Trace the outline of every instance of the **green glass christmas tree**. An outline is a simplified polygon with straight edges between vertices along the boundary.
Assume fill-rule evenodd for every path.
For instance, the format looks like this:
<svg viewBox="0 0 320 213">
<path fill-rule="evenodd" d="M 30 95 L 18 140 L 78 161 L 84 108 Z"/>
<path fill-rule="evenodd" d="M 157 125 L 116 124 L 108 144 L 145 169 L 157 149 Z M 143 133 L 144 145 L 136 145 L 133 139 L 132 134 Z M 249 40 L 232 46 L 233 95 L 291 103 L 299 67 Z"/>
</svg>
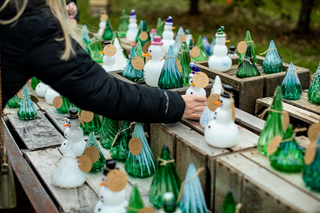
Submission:
<svg viewBox="0 0 320 213">
<path fill-rule="evenodd" d="M 136 52 L 136 56 L 137 56 L 143 59 L 144 61 L 144 57 L 142 55 L 144 54 L 142 48 L 140 39 L 137 43 L 135 50 Z"/>
<path fill-rule="evenodd" d="M 131 130 L 130 127 L 130 122 L 128 121 L 124 121 L 122 126 L 120 130 L 117 138 L 113 146 L 110 151 L 111 154 L 112 152 L 112 158 L 118 161 L 124 162 L 125 161 L 126 161 L 128 154 L 128 143 L 132 136 Z"/>
<path fill-rule="evenodd" d="M 109 16 L 106 21 L 106 25 L 104 33 L 103 32 L 102 39 L 105 40 L 112 40 L 113 34 L 113 30 L 111 24 L 109 20 Z"/>
<path fill-rule="evenodd" d="M 136 81 L 142 81 L 143 79 L 143 71 L 141 70 L 137 70 L 133 67 L 132 62 L 133 58 L 137 56 L 133 45 L 132 48 L 129 59 L 129 61 L 122 74 L 122 76 L 132 81 L 138 82 Z"/>
<path fill-rule="evenodd" d="M 209 58 L 209 57 L 205 49 L 204 49 L 202 37 L 200 36 L 199 36 L 197 41 L 197 45 L 196 46 L 200 48 L 200 54 L 196 57 L 192 57 L 192 60 L 195 61 L 201 61 L 208 60 Z M 190 47 L 190 43 L 189 45 L 189 49 L 191 49 Z"/>
<path fill-rule="evenodd" d="M 161 36 L 162 39 L 162 35 L 164 27 L 163 23 L 161 18 L 158 18 L 157 23 L 157 28 L 156 26 L 157 32 L 157 36 Z"/>
<path fill-rule="evenodd" d="M 292 62 L 291 61 L 285 76 L 281 85 L 282 93 L 284 99 L 293 100 L 299 100 L 302 94 L 302 87 L 299 79 L 296 73 L 295 68 Z"/>
<path fill-rule="evenodd" d="M 252 56 L 252 52 L 251 47 L 252 46 L 248 45 L 244 58 L 243 62 L 239 65 L 238 70 L 236 74 L 237 77 L 240 78 L 244 78 L 258 76 L 260 75 L 260 73 L 254 62 Z"/>
<path fill-rule="evenodd" d="M 188 47 L 190 51 L 194 46 L 193 39 L 190 39 Z"/>
<path fill-rule="evenodd" d="M 22 120 L 32 120 L 36 118 L 37 116 L 37 111 L 32 100 L 31 100 L 29 92 L 26 86 L 23 87 L 22 97 L 21 101 L 20 106 L 17 112 L 18 117 Z"/>
<path fill-rule="evenodd" d="M 251 52 L 252 50 L 251 56 L 252 54 L 254 64 L 258 63 L 257 62 L 256 56 L 254 48 L 254 43 L 252 39 L 251 40 L 251 36 L 250 31 L 247 31 L 246 34 L 245 41 L 249 47 L 250 45 L 251 47 Z M 245 56 L 245 53 L 241 53 L 243 54 L 239 54 L 238 64 L 239 63 L 240 65 L 243 61 Z"/>
<path fill-rule="evenodd" d="M 103 61 L 102 62 L 103 56 L 104 55 L 98 52 L 104 51 L 103 50 L 102 45 L 99 39 L 95 36 L 94 36 L 91 43 L 89 44 L 90 52 L 92 60 L 93 60 L 98 63 L 102 63 Z"/>
<path fill-rule="evenodd" d="M 236 211 L 236 203 L 233 196 L 231 191 L 229 190 L 223 204 L 222 209 L 222 213 L 235 213 Z"/>
<path fill-rule="evenodd" d="M 67 98 L 61 95 L 59 96 L 61 97 L 63 102 L 61 107 L 56 109 L 58 110 L 57 111 L 62 114 L 68 114 L 69 110 L 71 106 L 71 104 Z"/>
<path fill-rule="evenodd" d="M 309 102 L 313 103 L 314 104 L 320 105 L 320 61 L 317 69 L 315 73 L 311 84 L 308 91 L 308 98 Z"/>
<path fill-rule="evenodd" d="M 107 149 L 110 149 L 114 139 L 119 129 L 118 121 L 114 120 L 104 117 L 102 123 L 102 125 L 100 135 L 100 143 L 102 146 L 103 147 Z"/>
<path fill-rule="evenodd" d="M 142 148 L 141 153 L 137 155 L 133 155 L 129 150 L 128 156 L 126 160 L 125 167 L 126 172 L 130 175 L 139 178 L 144 178 L 149 177 L 154 174 L 156 168 L 155 167 L 155 160 L 152 152 L 150 148 L 143 128 L 141 124 L 142 123 L 136 123 L 134 128 L 133 137 L 136 137 L 140 139 L 142 144 Z"/>
<path fill-rule="evenodd" d="M 177 67 L 176 62 L 176 58 L 174 57 L 174 53 L 173 48 L 174 47 L 170 46 L 166 58 L 164 65 L 161 71 L 159 79 L 158 86 L 161 89 L 171 89 L 183 87 L 183 80 L 182 76 Z"/>
<path fill-rule="evenodd" d="M 149 195 L 149 199 L 152 204 L 157 208 L 161 207 L 163 204 L 163 197 L 164 193 L 168 192 L 172 192 L 174 194 L 175 200 L 177 200 L 179 195 L 179 191 L 181 186 L 181 181 L 176 169 L 175 164 L 168 147 L 164 145 L 159 159 L 157 165 L 157 167 L 155 175 L 150 188 Z"/>
<path fill-rule="evenodd" d="M 119 31 L 121 37 L 125 37 L 126 35 L 126 33 L 128 29 L 129 22 L 127 14 L 126 15 L 126 10 L 124 9 L 123 8 L 122 13 L 120 19 L 120 23 L 118 27 L 118 31 Z"/>
<path fill-rule="evenodd" d="M 41 82 L 40 81 L 37 77 L 33 76 L 35 77 L 32 77 L 31 84 L 32 89 L 35 90 L 37 85 Z"/>
<path fill-rule="evenodd" d="M 104 167 L 105 162 L 105 158 L 99 146 L 98 142 L 97 142 L 93 133 L 94 132 L 90 132 L 87 142 L 86 148 L 90 146 L 93 146 L 97 148 L 99 152 L 99 156 L 98 160 L 94 163 L 92 163 L 92 170 L 91 168 L 90 172 L 96 172 L 101 171 Z"/>
<path fill-rule="evenodd" d="M 7 107 L 12 108 L 19 108 L 20 106 L 21 99 L 16 95 L 10 99 L 9 100 L 6 104 Z"/>
<path fill-rule="evenodd" d="M 276 48 L 275 44 L 273 40 L 270 41 L 270 42 L 268 51 L 262 65 L 262 71 L 266 73 L 266 74 L 282 72 L 283 70 L 283 64 L 281 60 L 281 58 Z"/>
<path fill-rule="evenodd" d="M 263 155 L 267 155 L 268 157 L 267 150 L 268 146 L 270 142 L 275 136 L 279 135 L 282 137 L 284 133 L 283 125 L 282 120 L 282 110 L 283 112 L 282 102 L 281 87 L 279 86 L 275 89 L 274 98 L 272 105 L 271 104 L 271 109 L 268 113 L 264 127 L 261 133 L 260 134 L 258 142 L 258 149 Z"/>
<path fill-rule="evenodd" d="M 269 156 L 270 162 L 272 167 L 280 171 L 291 173 L 301 172 L 303 170 L 304 166 L 304 161 L 303 152 L 299 147 L 297 142 L 296 142 L 292 124 L 290 124 L 284 134 L 284 138 L 281 140 L 289 140 L 281 143 L 276 152 L 272 154 Z"/>
<path fill-rule="evenodd" d="M 313 161 L 310 165 L 306 165 L 304 168 L 303 173 L 303 180 L 305 184 L 308 188 L 318 192 L 320 192 L 320 133 L 317 140 L 317 141 L 311 143 L 316 143 L 316 153 L 315 157 Z"/>
<path fill-rule="evenodd" d="M 85 122 L 83 121 L 84 126 L 83 127 L 82 122 L 80 126 L 83 131 L 84 135 L 88 136 L 90 132 L 92 132 L 96 135 L 100 133 L 101 129 L 101 120 L 99 115 L 95 113 L 94 114 L 93 119 L 89 122 Z M 75 106 L 78 110 L 80 117 L 83 110 Z"/>
<path fill-rule="evenodd" d="M 189 75 L 191 72 L 190 64 L 191 60 L 189 52 L 187 46 L 186 42 L 182 42 L 181 47 L 179 51 L 178 58 L 180 62 L 181 66 L 181 74 L 183 79 L 184 85 L 189 85 Z"/>
<path fill-rule="evenodd" d="M 132 191 L 128 207 L 127 208 L 127 212 L 125 213 L 136 213 L 140 211 L 144 206 L 143 202 L 137 187 L 138 186 L 134 185 Z"/>
<path fill-rule="evenodd" d="M 137 41 L 135 42 L 141 41 L 142 48 L 148 41 L 151 41 L 151 39 L 148 28 L 147 24 L 145 20 L 141 20 L 140 22 L 139 29 L 138 33 L 135 40 Z"/>
</svg>

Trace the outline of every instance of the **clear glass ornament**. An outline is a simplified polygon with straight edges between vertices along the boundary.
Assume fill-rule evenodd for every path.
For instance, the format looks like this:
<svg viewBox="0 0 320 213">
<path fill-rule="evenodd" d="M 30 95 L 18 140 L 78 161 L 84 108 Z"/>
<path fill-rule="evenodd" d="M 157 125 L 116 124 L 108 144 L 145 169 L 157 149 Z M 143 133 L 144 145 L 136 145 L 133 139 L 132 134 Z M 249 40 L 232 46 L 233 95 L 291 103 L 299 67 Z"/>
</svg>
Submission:
<svg viewBox="0 0 320 213">
<path fill-rule="evenodd" d="M 100 135 L 100 143 L 102 146 L 103 147 L 107 149 L 110 149 L 114 139 L 119 129 L 118 121 L 114 120 L 104 117 L 102 121 L 102 125 Z"/>
<path fill-rule="evenodd" d="M 122 162 L 126 161 L 128 154 L 128 143 L 132 136 L 131 129 L 129 128 L 130 126 L 130 122 L 128 121 L 124 121 L 117 138 L 115 142 L 113 147 L 111 147 L 110 153 L 112 153 L 112 158 L 118 161 Z"/>
<path fill-rule="evenodd" d="M 237 77 L 240 78 L 244 78 L 258 76 L 260 75 L 260 73 L 253 60 L 251 47 L 252 46 L 248 45 L 244 58 L 243 62 L 239 65 L 238 70 L 236 74 Z"/>
<path fill-rule="evenodd" d="M 129 61 L 122 74 L 122 76 L 132 81 L 138 82 L 136 81 L 142 81 L 143 79 L 143 71 L 141 70 L 137 70 L 133 67 L 132 62 L 133 58 L 137 56 L 133 45 L 132 48 L 129 59 Z"/>
<path fill-rule="evenodd" d="M 103 54 L 99 53 L 102 51 L 103 51 L 102 45 L 99 39 L 95 36 L 94 36 L 91 43 L 89 45 L 90 50 L 90 54 L 92 59 L 93 60 L 98 63 L 102 63 L 103 61 Z"/>
<path fill-rule="evenodd" d="M 40 82 L 40 81 L 37 77 L 33 76 L 31 82 L 31 86 L 33 90 L 35 90 L 37 86 Z"/>
<path fill-rule="evenodd" d="M 302 94 L 302 87 L 299 79 L 295 70 L 295 68 L 292 62 L 290 62 L 290 64 L 285 76 L 281 85 L 282 93 L 284 99 L 293 100 L 299 100 Z"/>
<path fill-rule="evenodd" d="M 34 105 L 34 102 L 31 100 L 29 92 L 26 86 L 23 87 L 22 97 L 21 101 L 20 106 L 17 112 L 18 117 L 22 120 L 32 120 L 36 118 L 37 116 L 37 111 Z"/>
<path fill-rule="evenodd" d="M 118 31 L 119 31 L 121 37 L 125 37 L 126 35 L 126 33 L 128 29 L 129 22 L 127 14 L 126 15 L 126 10 L 124 9 L 123 8 L 122 13 L 120 19 L 120 23 L 118 27 Z"/>
<path fill-rule="evenodd" d="M 129 202 L 129 204 L 127 208 L 127 212 L 125 213 L 136 213 L 144 207 L 144 205 L 141 197 L 137 187 L 138 186 L 134 185 L 132 191 Z"/>
<path fill-rule="evenodd" d="M 182 42 L 180 50 L 179 49 L 178 59 L 180 63 L 181 67 L 181 74 L 183 79 L 184 85 L 189 85 L 189 75 L 191 72 L 190 64 L 191 60 L 191 58 L 189 52 L 187 48 L 187 46 L 186 42 Z"/>
<path fill-rule="evenodd" d="M 308 91 L 308 98 L 309 102 L 313 103 L 314 104 L 320 105 L 320 62 L 318 66 L 318 67 L 315 73 L 311 84 Z"/>
<path fill-rule="evenodd" d="M 7 107 L 12 108 L 19 108 L 20 106 L 21 99 L 16 95 L 15 95 L 10 99 L 9 100 L 6 104 Z"/>
<path fill-rule="evenodd" d="M 281 58 L 278 52 L 274 42 L 272 39 L 270 42 L 268 51 L 262 65 L 262 71 L 266 73 L 267 74 L 282 72 L 283 70 L 283 64 L 281 60 Z"/>
<path fill-rule="evenodd" d="M 254 48 L 254 43 L 252 39 L 251 40 L 251 36 L 250 31 L 247 31 L 246 34 L 245 41 L 247 44 L 247 45 L 251 47 L 251 52 L 252 50 L 251 56 L 252 54 L 254 64 L 258 63 L 257 62 L 256 56 Z M 240 65 L 243 61 L 245 56 L 245 53 L 241 53 L 243 54 L 239 54 L 238 64 L 239 63 Z"/>
<path fill-rule="evenodd" d="M 109 16 L 106 21 L 105 29 L 103 34 L 102 37 L 103 40 L 112 40 L 113 35 L 113 31 L 109 18 Z"/>
<path fill-rule="evenodd" d="M 61 107 L 56 109 L 58 110 L 57 111 L 62 114 L 68 114 L 69 110 L 71 106 L 71 104 L 67 98 L 61 95 L 59 96 L 61 97 L 63 102 Z"/>
<path fill-rule="evenodd" d="M 208 55 L 205 49 L 204 49 L 202 37 L 200 36 L 199 36 L 197 41 L 197 45 L 195 46 L 199 47 L 200 51 L 200 54 L 196 57 L 192 57 L 192 60 L 195 61 L 205 61 L 209 59 Z M 189 44 L 189 49 L 191 49 L 190 46 Z"/>
</svg>

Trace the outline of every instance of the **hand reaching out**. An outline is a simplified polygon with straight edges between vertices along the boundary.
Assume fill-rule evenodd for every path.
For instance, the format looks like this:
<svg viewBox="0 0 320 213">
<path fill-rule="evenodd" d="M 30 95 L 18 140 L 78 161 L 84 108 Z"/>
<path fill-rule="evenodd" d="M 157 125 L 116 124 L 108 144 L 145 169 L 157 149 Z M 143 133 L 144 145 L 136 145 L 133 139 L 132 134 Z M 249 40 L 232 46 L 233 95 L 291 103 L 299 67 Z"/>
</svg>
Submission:
<svg viewBox="0 0 320 213">
<path fill-rule="evenodd" d="M 74 2 L 70 2 L 66 7 L 67 11 L 69 15 L 76 16 L 78 12 L 78 10 L 77 6 Z"/>
<path fill-rule="evenodd" d="M 205 109 L 207 102 L 207 98 L 203 96 L 193 95 L 182 95 L 183 100 L 184 99 L 186 106 L 185 105 L 185 110 L 183 116 L 183 118 L 194 119 L 199 119 L 201 116 L 201 114 L 197 114 L 196 112 L 201 112 Z"/>
</svg>

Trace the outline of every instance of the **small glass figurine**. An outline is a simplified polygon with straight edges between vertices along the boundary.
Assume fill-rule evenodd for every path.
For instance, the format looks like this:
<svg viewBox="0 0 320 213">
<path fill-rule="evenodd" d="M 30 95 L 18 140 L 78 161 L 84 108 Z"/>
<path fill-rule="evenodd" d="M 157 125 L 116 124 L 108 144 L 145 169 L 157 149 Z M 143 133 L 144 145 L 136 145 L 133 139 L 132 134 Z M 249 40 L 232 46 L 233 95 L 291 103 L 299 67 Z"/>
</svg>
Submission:
<svg viewBox="0 0 320 213">
<path fill-rule="evenodd" d="M 96 140 L 94 135 L 93 132 L 90 132 L 87 142 L 86 148 L 90 146 L 93 146 L 97 148 L 99 152 L 99 157 L 97 161 L 93 163 L 92 164 L 92 170 L 91 168 L 90 172 L 96 172 L 101 171 L 104 167 L 105 162 L 105 158 L 103 154 L 97 141 Z"/>
<path fill-rule="evenodd" d="M 95 135 L 99 134 L 101 130 L 101 120 L 99 115 L 95 113 L 93 119 L 89 122 L 85 122 L 83 121 L 84 126 L 81 124 L 80 126 L 83 131 L 84 135 L 86 135 L 88 136 L 90 132 L 94 132 Z M 78 109 L 80 117 L 81 115 L 82 110 L 79 107 Z"/>
<path fill-rule="evenodd" d="M 313 103 L 314 104 L 320 105 L 320 62 L 318 66 L 318 67 L 315 73 L 311 84 L 308 91 L 308 98 L 309 102 Z"/>
<path fill-rule="evenodd" d="M 132 42 L 134 42 L 138 32 L 138 28 L 137 21 L 135 13 L 135 10 L 131 10 L 131 12 L 129 16 L 129 23 L 128 30 L 126 34 L 126 37 L 127 41 Z"/>
<path fill-rule="evenodd" d="M 222 208 L 222 213 L 235 213 L 236 211 L 236 203 L 233 196 L 231 191 L 229 190 L 225 198 Z"/>
<path fill-rule="evenodd" d="M 204 37 L 202 39 L 204 48 L 209 56 L 210 53 L 210 48 L 211 50 L 210 44 L 206 36 L 202 36 Z"/>
<path fill-rule="evenodd" d="M 114 139 L 119 129 L 118 121 L 103 117 L 101 130 L 100 135 L 100 143 L 102 146 L 103 147 L 107 149 L 110 149 Z"/>
<path fill-rule="evenodd" d="M 246 34 L 245 41 L 249 47 L 250 45 L 251 47 L 252 54 L 254 64 L 258 63 L 257 62 L 256 56 L 254 48 L 254 43 L 252 39 L 251 40 L 251 36 L 250 31 L 247 31 Z M 241 64 L 243 62 L 245 55 L 245 53 L 243 53 L 239 55 L 238 63 Z"/>
<path fill-rule="evenodd" d="M 188 45 L 189 50 L 191 50 L 194 46 L 193 40 L 191 39 L 190 38 Z"/>
<path fill-rule="evenodd" d="M 106 21 L 105 29 L 104 32 L 102 36 L 102 40 L 112 40 L 113 35 L 113 31 L 109 18 L 109 16 Z"/>
<path fill-rule="evenodd" d="M 283 98 L 289 100 L 299 100 L 302 94 L 302 87 L 299 79 L 295 70 L 295 68 L 292 62 L 291 61 L 287 71 L 282 83 L 281 86 Z"/>
<path fill-rule="evenodd" d="M 191 70 L 190 65 L 191 60 L 189 52 L 187 48 L 188 48 L 186 42 L 182 42 L 178 57 L 179 61 L 181 65 L 181 74 L 183 79 L 184 85 L 189 85 L 189 74 L 191 74 Z"/>
<path fill-rule="evenodd" d="M 133 58 L 137 56 L 133 45 L 132 48 L 129 59 L 129 61 L 122 74 L 122 76 L 132 81 L 138 82 L 136 81 L 142 81 L 143 79 L 143 71 L 141 70 L 137 70 L 133 67 L 132 62 Z"/>
<path fill-rule="evenodd" d="M 195 61 L 205 61 L 209 59 L 208 55 L 205 49 L 204 49 L 202 37 L 200 36 L 199 36 L 197 41 L 197 45 L 195 46 L 199 47 L 200 50 L 200 54 L 196 57 L 192 57 L 192 60 Z M 190 47 L 189 48 L 190 50 Z"/>
<path fill-rule="evenodd" d="M 63 102 L 61 107 L 59 108 L 57 108 L 58 113 L 64 114 L 68 114 L 69 110 L 71 106 L 71 104 L 67 98 L 61 95 L 59 96 L 61 97 Z"/>
<path fill-rule="evenodd" d="M 267 74 L 282 72 L 283 70 L 283 64 L 281 60 L 281 58 L 278 52 L 274 42 L 275 41 L 271 40 L 269 46 L 267 53 L 262 65 L 262 71 L 266 73 Z"/>
<path fill-rule="evenodd" d="M 119 31 L 121 37 L 125 37 L 126 35 L 126 33 L 128 29 L 129 22 L 126 12 L 125 8 L 124 10 L 123 8 L 122 13 L 120 19 L 120 23 L 118 27 L 118 31 Z"/>
<path fill-rule="evenodd" d="M 136 213 L 144 207 L 144 205 L 141 197 L 137 187 L 138 186 L 134 185 L 132 190 L 130 198 L 128 207 L 127 208 L 127 212 L 125 213 Z"/>
<path fill-rule="evenodd" d="M 102 51 L 103 51 L 102 45 L 99 39 L 95 36 L 94 36 L 91 43 L 89 44 L 90 52 L 92 60 L 93 60 L 98 63 L 102 63 L 103 61 L 103 54 L 99 53 Z"/>
<path fill-rule="evenodd" d="M 169 16 L 166 21 L 164 26 L 164 30 L 162 34 L 162 40 L 164 48 L 165 48 L 165 52 L 168 53 L 169 49 L 169 47 L 173 45 L 175 41 L 174 39 L 173 26 L 172 18 L 173 17 Z"/>
<path fill-rule="evenodd" d="M 120 132 L 113 146 L 114 147 L 111 147 L 110 153 L 112 153 L 112 158 L 118 161 L 122 162 L 126 161 L 128 154 L 128 143 L 132 136 L 130 125 L 129 121 L 124 121 L 122 126 L 120 130 L 118 131 Z"/>
<path fill-rule="evenodd" d="M 137 41 L 135 42 L 141 41 L 142 48 L 148 41 L 151 41 L 151 39 L 148 28 L 147 24 L 145 20 L 141 20 L 140 22 L 140 26 L 137 36 L 135 40 Z"/>
<path fill-rule="evenodd" d="M 240 78 L 244 78 L 258 76 L 260 75 L 260 73 L 254 62 L 251 54 L 252 54 L 251 46 L 249 45 L 248 45 L 244 58 L 243 62 L 239 65 L 238 70 L 236 74 L 237 77 Z"/>
<path fill-rule="evenodd" d="M 36 118 L 37 116 L 37 111 L 32 100 L 31 100 L 29 92 L 26 86 L 23 87 L 22 97 L 21 101 L 20 106 L 17 112 L 18 117 L 22 120 L 32 120 Z"/>
<path fill-rule="evenodd" d="M 31 86 L 33 90 L 35 90 L 37 85 L 41 82 L 40 81 L 37 77 L 33 76 L 31 82 Z"/>
<path fill-rule="evenodd" d="M 157 28 L 156 26 L 157 30 L 157 36 L 161 36 L 162 39 L 162 35 L 164 27 L 164 26 L 162 22 L 162 19 L 160 18 L 158 18 L 157 23 Z"/>
<path fill-rule="evenodd" d="M 6 104 L 7 107 L 10 108 L 19 108 L 20 106 L 21 99 L 16 95 L 15 95 L 10 99 L 9 100 Z"/>
</svg>

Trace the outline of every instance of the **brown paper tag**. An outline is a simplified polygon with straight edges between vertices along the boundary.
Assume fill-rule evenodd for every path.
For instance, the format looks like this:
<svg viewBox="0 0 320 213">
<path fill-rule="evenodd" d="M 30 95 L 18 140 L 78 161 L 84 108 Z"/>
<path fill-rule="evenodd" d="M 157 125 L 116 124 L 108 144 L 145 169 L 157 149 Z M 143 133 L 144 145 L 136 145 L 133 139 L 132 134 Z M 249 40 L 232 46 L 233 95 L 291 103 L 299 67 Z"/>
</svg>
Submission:
<svg viewBox="0 0 320 213">
<path fill-rule="evenodd" d="M 134 155 L 139 155 L 141 153 L 142 149 L 142 143 L 140 139 L 136 137 L 132 137 L 129 142 L 129 148 L 130 152 Z"/>
<path fill-rule="evenodd" d="M 238 43 L 237 47 L 237 51 L 241 54 L 246 52 L 247 47 L 247 43 L 244 41 L 242 41 Z"/>
<path fill-rule="evenodd" d="M 200 48 L 196 46 L 192 48 L 190 52 L 192 58 L 193 57 L 198 57 L 200 54 Z"/>
<path fill-rule="evenodd" d="M 142 70 L 144 67 L 144 63 L 143 59 L 137 56 L 133 58 L 132 59 L 132 66 L 137 70 Z"/>
<path fill-rule="evenodd" d="M 182 72 L 181 66 L 180 62 L 178 58 L 176 58 L 176 62 L 177 68 L 179 71 L 180 72 Z"/>
<path fill-rule="evenodd" d="M 121 171 L 120 170 L 114 169 L 107 174 L 106 181 L 107 186 L 110 190 L 114 192 L 118 192 L 122 190 L 126 187 L 127 183 L 127 177 L 125 173 Z"/>
<path fill-rule="evenodd" d="M 148 51 L 149 46 L 151 45 L 151 41 L 147 41 L 149 42 L 146 42 L 142 49 L 143 53 L 147 53 Z"/>
<path fill-rule="evenodd" d="M 232 118 L 234 122 L 235 120 L 235 108 L 234 99 L 232 99 L 231 107 L 232 113 Z"/>
<path fill-rule="evenodd" d="M 22 99 L 22 95 L 23 89 L 22 87 L 18 92 L 17 94 L 18 98 Z"/>
<path fill-rule="evenodd" d="M 316 142 L 311 142 L 309 146 L 307 147 L 304 158 L 304 161 L 306 165 L 310 165 L 314 160 L 317 150 L 317 146 Z"/>
<path fill-rule="evenodd" d="M 283 111 L 282 116 L 282 118 L 284 130 L 288 130 L 287 129 L 290 123 L 290 117 L 288 112 L 287 111 Z"/>
<path fill-rule="evenodd" d="M 103 51 L 105 55 L 110 57 L 115 55 L 117 50 L 115 46 L 111 44 L 106 45 L 103 49 Z"/>
<path fill-rule="evenodd" d="M 213 94 L 209 96 L 207 100 L 207 104 L 208 108 L 212 111 L 214 111 L 220 106 L 215 104 L 214 103 L 219 101 L 220 95 L 218 94 Z"/>
<path fill-rule="evenodd" d="M 53 106 L 57 109 L 58 109 L 63 105 L 63 101 L 61 97 L 59 96 L 58 96 L 54 98 L 53 102 Z"/>
<path fill-rule="evenodd" d="M 280 135 L 278 135 L 274 137 L 270 142 L 267 149 L 267 153 L 270 155 L 274 153 L 278 148 L 278 147 L 280 144 L 282 140 L 282 139 Z"/>
<path fill-rule="evenodd" d="M 78 166 L 80 170 L 86 173 L 90 171 L 92 167 L 92 163 L 90 157 L 89 157 L 86 155 L 81 155 L 78 159 Z"/>
<path fill-rule="evenodd" d="M 181 44 L 182 42 L 186 42 L 186 39 L 184 35 L 180 35 L 180 40 Z"/>
<path fill-rule="evenodd" d="M 195 85 L 196 86 L 200 88 L 205 88 L 209 83 L 209 79 L 207 75 L 205 73 L 201 72 L 196 72 L 193 77 L 193 81 Z"/>
<path fill-rule="evenodd" d="M 101 14 L 100 19 L 100 20 L 105 21 L 107 20 L 108 16 L 107 14 Z"/>
<path fill-rule="evenodd" d="M 83 110 L 82 110 L 80 118 L 82 121 L 87 123 L 92 121 L 93 117 L 94 117 L 94 113 L 89 111 Z"/>
<path fill-rule="evenodd" d="M 100 153 L 99 155 L 99 150 L 94 146 L 90 146 L 86 148 L 84 152 L 84 155 L 87 155 L 89 158 L 90 156 L 90 158 L 92 162 L 93 163 L 97 162 L 98 158 L 99 160 Z"/>
<path fill-rule="evenodd" d="M 140 34 L 140 40 L 144 41 L 148 39 L 148 33 L 144 31 L 143 30 Z"/>
<path fill-rule="evenodd" d="M 38 103 L 39 99 L 35 96 L 34 95 L 30 95 L 30 99 L 35 103 Z"/>
<path fill-rule="evenodd" d="M 149 207 L 143 207 L 142 209 L 137 212 L 140 213 L 155 213 L 155 210 L 153 208 Z"/>
<path fill-rule="evenodd" d="M 320 125 L 319 123 L 315 123 L 311 125 L 310 126 L 308 130 L 308 137 L 310 141 L 311 142 L 315 142 L 317 139 L 319 135 L 320 129 Z"/>
<path fill-rule="evenodd" d="M 77 25 L 77 20 L 75 19 L 70 19 L 70 23 L 74 25 Z"/>
</svg>

